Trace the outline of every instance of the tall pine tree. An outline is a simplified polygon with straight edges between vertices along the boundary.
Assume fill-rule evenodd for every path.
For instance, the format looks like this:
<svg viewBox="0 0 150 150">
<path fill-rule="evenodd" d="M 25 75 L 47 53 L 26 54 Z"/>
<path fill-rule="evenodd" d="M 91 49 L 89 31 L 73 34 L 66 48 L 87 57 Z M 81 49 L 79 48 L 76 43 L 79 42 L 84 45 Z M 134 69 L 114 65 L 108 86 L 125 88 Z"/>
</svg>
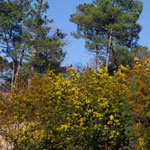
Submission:
<svg viewBox="0 0 150 150">
<path fill-rule="evenodd" d="M 32 2 L 30 5 L 30 8 L 28 13 L 28 17 L 25 21 L 25 25 L 27 33 L 26 34 L 30 36 L 28 44 L 27 42 L 29 56 L 28 60 L 30 68 L 29 79 L 29 83 L 31 79 L 34 72 L 37 72 L 41 74 L 45 72 L 45 71 L 49 69 L 53 69 L 57 72 L 61 71 L 61 66 L 60 66 L 65 56 L 65 52 L 63 52 L 62 48 L 65 44 L 66 43 L 62 40 L 65 38 L 65 34 L 63 34 L 58 28 L 55 33 L 51 35 L 50 34 L 51 26 L 50 28 L 49 23 L 53 22 L 53 20 L 49 20 L 46 14 L 47 10 L 49 6 L 48 2 L 44 0 L 37 0 Z"/>
<path fill-rule="evenodd" d="M 51 28 L 49 25 L 53 20 L 49 20 L 46 14 L 49 7 L 48 3 L 44 0 L 35 0 L 37 1 L 30 0 L 26 1 L 22 0 L 0 0 L 1 7 L 0 12 L 0 47 L 1 57 L 6 57 L 9 63 L 8 75 L 7 76 L 11 84 L 11 88 L 15 85 L 20 75 L 29 79 L 30 80 L 34 72 L 39 72 L 37 73 L 43 74 L 46 70 L 50 69 L 54 69 L 58 72 L 62 70 L 61 64 L 64 58 L 66 53 L 62 51 L 65 44 L 64 40 L 65 36 L 58 28 L 55 33 L 51 33 Z"/>
<path fill-rule="evenodd" d="M 76 24 L 77 24 L 77 32 L 72 34 L 76 37 L 79 38 L 84 38 L 86 41 L 86 47 L 91 50 L 95 52 L 95 72 L 97 69 L 97 64 L 98 52 L 104 52 L 104 50 L 106 54 L 105 65 L 107 69 L 108 67 L 110 62 L 110 58 L 111 54 L 112 56 L 111 62 L 114 66 L 116 62 L 115 59 L 115 51 L 116 51 L 121 48 L 122 49 L 129 49 L 135 45 L 136 45 L 139 38 L 138 34 L 141 30 L 141 28 L 139 24 L 137 24 L 137 20 L 138 20 L 142 10 L 142 2 L 139 0 L 125 0 L 127 1 L 121 0 L 93 0 L 92 3 L 88 4 L 81 4 L 78 6 L 75 14 L 71 15 L 70 21 Z"/>
<path fill-rule="evenodd" d="M 0 15 L 0 38 L 1 52 L 2 56 L 7 58 L 9 62 L 9 69 L 11 72 L 8 78 L 10 78 L 11 84 L 11 88 L 16 83 L 21 66 L 22 65 L 26 49 L 26 45 L 24 39 L 28 38 L 23 36 L 25 31 L 23 26 L 23 22 L 25 15 L 26 17 L 25 13 L 30 2 L 28 1 L 20 0 L 16 0 L 10 1 L 4 0 L 2 1 L 1 2 L 1 6 L 2 4 Z"/>
</svg>

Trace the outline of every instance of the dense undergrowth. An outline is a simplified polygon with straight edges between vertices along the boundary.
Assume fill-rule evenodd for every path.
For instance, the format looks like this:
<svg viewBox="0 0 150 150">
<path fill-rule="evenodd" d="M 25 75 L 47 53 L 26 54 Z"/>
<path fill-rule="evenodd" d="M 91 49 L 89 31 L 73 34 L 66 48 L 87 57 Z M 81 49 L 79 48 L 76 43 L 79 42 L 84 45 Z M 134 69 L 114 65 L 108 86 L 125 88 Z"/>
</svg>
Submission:
<svg viewBox="0 0 150 150">
<path fill-rule="evenodd" d="M 135 60 L 135 64 L 132 70 L 127 66 L 125 67 L 121 65 L 119 70 L 115 72 L 113 76 L 110 76 L 105 68 L 101 64 L 101 70 L 95 73 L 92 69 L 88 68 L 81 72 L 77 71 L 74 69 L 68 68 L 66 76 L 62 74 L 56 75 L 50 70 L 42 79 L 36 74 L 35 74 L 29 87 L 21 87 L 22 83 L 18 83 L 18 87 L 13 88 L 12 91 L 1 95 L 0 100 L 0 120 L 1 128 L 0 133 L 6 141 L 13 144 L 14 150 L 146 150 L 150 149 L 150 71 L 149 60 L 145 60 L 144 64 L 140 64 L 136 58 Z"/>
</svg>

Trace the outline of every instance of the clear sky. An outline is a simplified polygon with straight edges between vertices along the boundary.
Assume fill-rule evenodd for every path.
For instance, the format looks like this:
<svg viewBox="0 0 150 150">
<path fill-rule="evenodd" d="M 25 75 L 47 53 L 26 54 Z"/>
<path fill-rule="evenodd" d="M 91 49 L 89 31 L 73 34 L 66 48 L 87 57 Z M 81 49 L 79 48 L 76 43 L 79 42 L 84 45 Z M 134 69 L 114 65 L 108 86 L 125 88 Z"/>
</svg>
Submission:
<svg viewBox="0 0 150 150">
<path fill-rule="evenodd" d="M 76 31 L 76 25 L 72 23 L 69 21 L 70 15 L 76 12 L 76 6 L 77 6 L 81 3 L 88 3 L 92 1 L 93 0 L 51 0 L 50 3 L 50 8 L 48 12 L 48 17 L 52 18 L 54 19 L 54 23 L 52 25 L 52 31 L 55 31 L 57 27 L 58 28 L 61 29 L 62 32 L 67 33 L 66 42 L 67 42 L 67 46 L 65 46 L 64 50 L 67 51 L 67 55 L 63 63 L 63 65 L 69 66 L 71 64 L 75 65 L 76 64 L 81 64 L 85 65 L 89 62 L 92 57 L 92 55 L 88 53 L 84 46 L 84 40 L 82 39 L 77 39 L 73 38 L 70 34 L 71 32 Z M 150 0 L 143 0 L 143 2 L 144 6 L 143 11 L 138 22 L 142 26 L 142 30 L 140 34 L 140 37 L 139 44 L 150 47 L 150 4 Z"/>
</svg>

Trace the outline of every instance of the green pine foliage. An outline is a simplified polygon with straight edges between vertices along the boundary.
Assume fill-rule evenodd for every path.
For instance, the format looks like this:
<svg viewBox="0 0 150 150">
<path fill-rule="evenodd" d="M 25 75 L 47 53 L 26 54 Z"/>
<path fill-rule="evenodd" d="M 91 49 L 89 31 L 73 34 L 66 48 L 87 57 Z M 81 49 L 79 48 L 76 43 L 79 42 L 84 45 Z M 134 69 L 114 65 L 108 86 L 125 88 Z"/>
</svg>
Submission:
<svg viewBox="0 0 150 150">
<path fill-rule="evenodd" d="M 65 68 L 61 67 L 61 63 L 62 63 L 66 54 L 63 50 L 64 45 L 66 44 L 64 41 L 66 34 L 62 33 L 58 28 L 54 33 L 51 33 L 51 29 L 50 24 L 52 21 L 47 17 L 46 13 L 49 6 L 47 2 L 42 0 L 43 1 L 37 1 L 29 0 L 31 1 L 17 0 L 8 1 L 6 0 L 1 1 L 0 18 L 0 35 L 1 53 L 7 60 L 9 64 L 8 74 L 7 77 L 11 84 L 11 89 L 15 85 L 20 77 L 25 79 L 27 81 L 30 77 L 31 71 L 30 67 L 34 66 L 34 71 L 32 73 L 37 72 L 42 75 L 48 70 L 53 69 L 57 72 L 64 72 Z M 36 56 L 33 56 L 33 52 L 34 54 Z"/>
<path fill-rule="evenodd" d="M 141 30 L 141 28 L 137 21 L 138 20 L 142 10 L 142 2 L 139 0 L 129 0 L 125 1 L 119 0 L 95 0 L 88 4 L 87 3 L 77 6 L 76 13 L 72 15 L 71 14 L 70 21 L 76 24 L 77 26 L 77 32 L 72 34 L 77 38 L 83 38 L 86 40 L 85 44 L 88 49 L 95 52 L 99 52 L 101 56 L 105 51 L 105 56 L 108 58 L 104 60 L 108 65 L 109 63 L 109 55 L 112 55 L 111 60 L 111 64 L 114 70 L 114 68 L 119 66 L 123 61 L 124 64 L 124 58 L 118 61 L 117 59 L 118 59 L 117 55 L 120 55 L 120 50 L 121 51 L 125 51 L 137 44 L 136 43 L 139 38 L 138 34 Z M 125 57 L 129 57 L 124 55 L 124 52 L 121 52 L 124 56 Z M 97 61 L 97 59 L 94 60 Z"/>
</svg>

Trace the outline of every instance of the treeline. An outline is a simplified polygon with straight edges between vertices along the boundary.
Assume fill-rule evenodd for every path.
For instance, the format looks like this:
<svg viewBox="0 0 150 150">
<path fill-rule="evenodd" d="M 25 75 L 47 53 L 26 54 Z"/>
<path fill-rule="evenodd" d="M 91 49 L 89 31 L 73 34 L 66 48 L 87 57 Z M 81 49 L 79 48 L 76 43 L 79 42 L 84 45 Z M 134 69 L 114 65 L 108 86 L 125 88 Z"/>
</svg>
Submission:
<svg viewBox="0 0 150 150">
<path fill-rule="evenodd" d="M 47 15 L 47 11 L 49 8 L 49 3 L 45 0 L 26 0 L 28 1 L 20 0 L 0 0 L 0 70 L 1 90 L 6 91 L 10 90 L 17 82 L 22 77 L 26 83 L 29 84 L 33 74 L 38 73 L 41 77 L 45 74 L 47 70 L 55 70 L 55 74 L 61 72 L 65 73 L 67 67 L 62 67 L 61 65 L 65 57 L 66 53 L 63 48 L 66 44 L 65 40 L 66 34 L 57 29 L 53 32 L 50 24 L 54 21 Z M 139 35 L 141 27 L 137 22 L 142 11 L 143 5 L 141 0 L 129 0 L 125 1 L 119 0 L 120 1 L 112 0 L 95 0 L 90 3 L 79 4 L 76 9 L 76 13 L 70 15 L 70 22 L 77 24 L 77 31 L 70 33 L 76 38 L 81 38 L 85 39 L 85 46 L 90 52 L 94 53 L 94 60 L 92 65 L 95 71 L 99 70 L 98 65 L 99 60 L 101 60 L 108 70 L 111 75 L 113 71 L 118 69 L 120 64 L 132 66 L 134 57 L 149 57 L 148 47 L 138 45 Z"/>
<path fill-rule="evenodd" d="M 142 11 L 143 5 L 140 0 L 94 0 L 90 3 L 81 4 L 77 7 L 76 12 L 70 16 L 70 21 L 77 25 L 77 31 L 71 34 L 76 38 L 81 38 L 85 39 L 85 46 L 89 51 L 94 53 L 94 67 L 78 67 L 75 69 L 61 66 L 66 54 L 62 48 L 66 45 L 65 40 L 66 34 L 57 29 L 53 33 L 50 25 L 54 20 L 48 19 L 47 12 L 49 8 L 49 3 L 44 0 L 0 0 L 0 93 L 0 149 L 7 148 L 13 150 L 150 150 L 150 109 L 150 53 L 147 47 L 138 45 L 139 34 L 141 30 L 141 26 L 137 22 Z"/>
</svg>

